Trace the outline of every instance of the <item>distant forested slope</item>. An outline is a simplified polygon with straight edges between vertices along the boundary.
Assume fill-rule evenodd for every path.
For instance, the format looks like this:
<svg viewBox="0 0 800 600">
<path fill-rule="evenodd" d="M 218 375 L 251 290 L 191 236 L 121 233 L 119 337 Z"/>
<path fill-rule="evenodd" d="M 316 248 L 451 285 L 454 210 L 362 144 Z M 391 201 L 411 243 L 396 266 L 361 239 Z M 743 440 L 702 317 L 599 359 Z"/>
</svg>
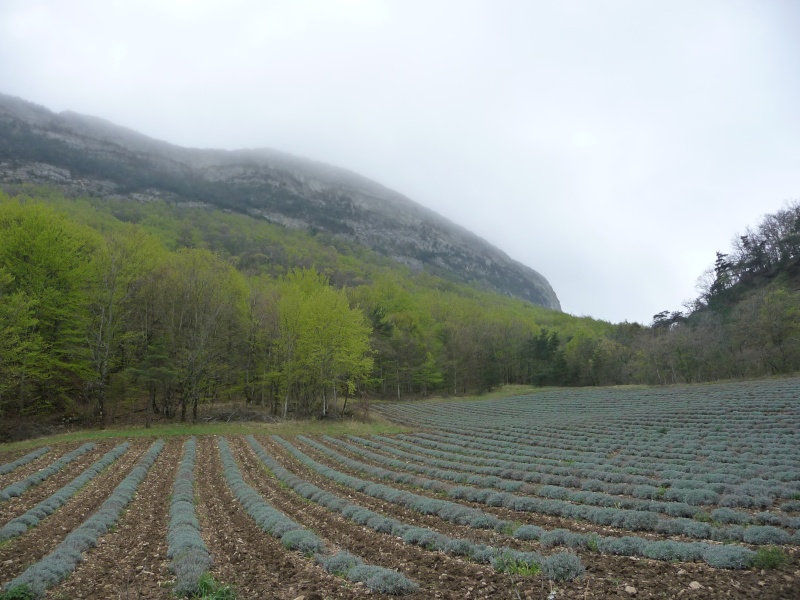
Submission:
<svg viewBox="0 0 800 600">
<path fill-rule="evenodd" d="M 354 398 L 474 394 L 506 384 L 569 386 L 691 382 L 790 373 L 800 369 L 800 293 L 797 288 L 799 209 L 795 203 L 744 234 L 729 254 L 719 254 L 704 289 L 687 312 L 659 312 L 652 324 L 610 323 L 570 315 L 412 270 L 360 245 L 326 233 L 310 234 L 221 209 L 103 198 L 67 198 L 52 188 L 10 187 L 0 195 L 0 414 L 13 416 L 68 412 L 105 420 L 135 410 L 188 419 L 203 402 L 239 400 L 264 406 L 277 415 L 320 415 L 340 410 Z"/>
<path fill-rule="evenodd" d="M 67 198 L 52 188 L 21 187 L 0 195 L 0 410 L 4 414 L 35 414 L 74 408 L 106 419 L 110 407 L 143 407 L 168 416 L 187 418 L 202 402 L 237 398 L 267 406 L 277 414 L 322 414 L 356 395 L 415 396 L 436 393 L 460 394 L 481 392 L 509 382 L 560 383 L 569 379 L 568 340 L 582 336 L 602 336 L 612 329 L 608 323 L 570 316 L 496 293 L 479 290 L 425 273 L 417 273 L 358 244 L 327 234 L 311 234 L 219 209 L 106 198 Z"/>
</svg>

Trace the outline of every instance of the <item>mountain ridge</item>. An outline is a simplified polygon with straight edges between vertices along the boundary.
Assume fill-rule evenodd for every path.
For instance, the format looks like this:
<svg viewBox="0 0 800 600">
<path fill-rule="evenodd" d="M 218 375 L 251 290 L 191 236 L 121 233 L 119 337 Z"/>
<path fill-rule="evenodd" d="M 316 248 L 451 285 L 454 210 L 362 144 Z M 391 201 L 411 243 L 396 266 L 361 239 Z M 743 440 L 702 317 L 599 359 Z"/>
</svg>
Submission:
<svg viewBox="0 0 800 600">
<path fill-rule="evenodd" d="M 267 148 L 232 150 L 186 148 L 156 139 L 97 117 L 66 111 L 57 113 L 21 99 L 0 94 L 0 183 L 44 183 L 57 186 L 69 193 L 147 201 L 156 198 L 179 204 L 206 205 L 241 212 L 292 228 L 326 232 L 355 241 L 416 270 L 428 269 L 439 275 L 487 288 L 558 311 L 561 303 L 547 280 L 535 270 L 520 263 L 475 234 L 397 192 L 352 171 Z"/>
</svg>

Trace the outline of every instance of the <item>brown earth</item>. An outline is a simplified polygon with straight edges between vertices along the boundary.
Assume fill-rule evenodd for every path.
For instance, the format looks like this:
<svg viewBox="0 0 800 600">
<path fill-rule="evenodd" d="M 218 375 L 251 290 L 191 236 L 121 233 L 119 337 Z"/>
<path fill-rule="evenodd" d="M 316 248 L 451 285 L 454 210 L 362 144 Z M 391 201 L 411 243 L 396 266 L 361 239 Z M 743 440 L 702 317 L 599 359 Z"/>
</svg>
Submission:
<svg viewBox="0 0 800 600">
<path fill-rule="evenodd" d="M 170 598 L 170 574 L 168 570 L 167 545 L 166 535 L 169 516 L 169 507 L 171 491 L 181 456 L 183 439 L 173 438 L 167 444 L 140 485 L 133 500 L 124 511 L 115 529 L 100 538 L 96 547 L 84 555 L 85 559 L 67 580 L 47 591 L 46 598 L 60 599 L 69 598 L 92 600 Z"/>
<path fill-rule="evenodd" d="M 24 513 L 28 510 L 47 498 L 70 482 L 88 467 L 117 444 L 107 442 L 96 444 L 95 449 L 86 453 L 67 465 L 59 472 L 47 478 L 41 483 L 30 488 L 20 496 L 12 498 L 0 504 L 0 523 L 4 523 Z M 13 481 L 19 481 L 41 469 L 47 467 L 64 454 L 76 448 L 67 446 L 59 454 L 48 453 L 44 456 L 52 455 L 50 460 L 27 474 L 16 477 Z"/>
<path fill-rule="evenodd" d="M 284 549 L 278 540 L 261 531 L 232 494 L 224 476 L 215 436 L 198 438 L 196 470 L 199 501 L 196 507 L 204 540 L 215 561 L 213 572 L 217 580 L 232 585 L 236 590 L 238 599 L 290 599 L 321 600 L 325 598 L 364 598 L 368 591 L 326 573 L 311 560 Z"/>
<path fill-rule="evenodd" d="M 346 549 L 372 564 L 399 570 L 421 585 L 409 600 L 433 598 L 471 598 L 546 599 L 554 592 L 553 598 L 680 598 L 800 599 L 800 565 L 793 548 L 784 548 L 791 557 L 790 565 L 774 571 L 724 571 L 693 563 L 670 563 L 627 557 L 608 557 L 589 552 L 580 553 L 588 573 L 579 581 L 554 584 L 540 578 L 496 574 L 491 568 L 408 545 L 392 535 L 378 533 L 301 498 L 269 474 L 241 436 L 228 438 L 246 481 L 277 508 L 321 537 L 330 551 Z M 385 597 L 324 572 L 313 560 L 282 548 L 279 541 L 260 530 L 232 494 L 223 475 L 216 437 L 199 437 L 196 469 L 197 511 L 204 538 L 215 561 L 213 572 L 216 580 L 233 585 L 240 600 L 258 599 L 319 600 L 330 598 Z M 170 495 L 182 449 L 182 439 L 170 440 L 117 525 L 116 529 L 102 537 L 69 579 L 52 589 L 46 597 L 60 600 L 91 598 L 101 599 L 170 598 L 170 576 L 166 554 L 166 535 Z M 0 583 L 6 583 L 30 563 L 41 558 L 99 507 L 148 447 L 151 441 L 135 440 L 130 451 L 86 487 L 62 509 L 19 538 L 0 547 Z M 515 540 L 506 535 L 454 525 L 432 516 L 425 516 L 340 486 L 310 471 L 264 435 L 258 440 L 279 462 L 299 476 L 350 501 L 410 524 L 428 527 L 449 536 L 549 553 L 537 544 Z M 537 515 L 492 509 L 487 511 L 502 517 L 549 527 L 568 524 L 563 518 L 556 523 Z M 339 466 L 293 440 L 303 450 L 340 471 Z M 580 531 L 585 525 L 572 523 Z"/>
<path fill-rule="evenodd" d="M 326 541 L 330 550 L 345 549 L 372 564 L 398 570 L 421 585 L 421 591 L 409 598 L 440 598 L 453 599 L 465 597 L 465 581 L 471 582 L 468 587 L 475 588 L 470 596 L 479 598 L 503 596 L 510 589 L 511 583 L 507 577 L 496 573 L 489 568 L 439 553 L 430 552 L 416 546 L 406 544 L 392 535 L 378 533 L 370 528 L 359 525 L 319 505 L 306 501 L 290 490 L 280 485 L 277 480 L 266 473 L 258 460 L 242 439 L 230 441 L 236 445 L 236 452 L 246 481 L 256 489 L 271 505 L 280 510 L 296 521 L 302 523 Z"/>
<path fill-rule="evenodd" d="M 623 597 L 648 598 L 762 598 L 791 600 L 800 597 L 800 566 L 795 548 L 785 547 L 785 551 L 790 558 L 789 564 L 781 569 L 761 572 L 720 570 L 698 563 L 669 563 L 642 558 L 606 556 L 585 552 L 580 554 L 588 574 L 579 582 L 554 584 L 558 591 L 557 597 L 590 598 Z M 548 553 L 537 544 L 520 545 L 519 541 L 495 532 L 483 533 L 455 525 L 434 517 L 427 517 L 371 498 L 330 482 L 306 469 L 276 444 L 264 436 L 258 436 L 259 442 L 287 468 L 322 488 L 346 497 L 351 501 L 411 524 L 428 527 L 446 535 L 477 540 L 494 545 L 504 545 Z M 556 518 L 471 504 L 504 519 L 548 527 L 566 527 L 583 532 L 596 531 L 605 535 L 623 535 L 627 533 L 611 528 L 603 528 Z M 343 472 L 347 472 L 341 465 L 297 441 L 292 441 L 317 461 Z M 421 495 L 436 496 L 423 490 L 392 483 L 393 487 L 404 488 Z M 351 475 L 378 482 L 382 481 L 354 471 Z M 626 587 L 636 588 L 635 596 L 626 592 Z M 696 589 L 689 586 L 694 582 L 701 585 Z"/>
<path fill-rule="evenodd" d="M 146 440 L 131 443 L 131 447 L 123 456 L 80 491 L 63 507 L 45 519 L 36 527 L 0 546 L 0 582 L 5 583 L 17 576 L 30 564 L 39 560 L 53 550 L 71 530 L 75 529 L 97 510 L 120 481 L 126 476 L 148 445 Z"/>
</svg>

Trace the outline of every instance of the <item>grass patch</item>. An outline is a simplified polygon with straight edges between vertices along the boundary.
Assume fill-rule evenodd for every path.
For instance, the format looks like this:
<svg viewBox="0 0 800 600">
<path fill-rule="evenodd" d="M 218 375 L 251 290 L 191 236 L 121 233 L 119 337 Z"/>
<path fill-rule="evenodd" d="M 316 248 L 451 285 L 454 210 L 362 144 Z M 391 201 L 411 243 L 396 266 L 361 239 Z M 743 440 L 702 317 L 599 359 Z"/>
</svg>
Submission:
<svg viewBox="0 0 800 600">
<path fill-rule="evenodd" d="M 207 572 L 202 575 L 198 581 L 198 593 L 196 597 L 201 600 L 236 600 L 236 594 L 230 586 L 221 584 L 216 581 L 210 573 Z"/>
<path fill-rule="evenodd" d="M 206 435 L 232 436 L 249 434 L 258 435 L 280 435 L 284 436 L 307 435 L 311 436 L 324 435 L 338 436 L 349 435 L 365 436 L 380 435 L 389 435 L 409 432 L 410 428 L 395 424 L 377 415 L 367 422 L 352 420 L 293 420 L 277 423 L 255 423 L 247 422 L 225 423 L 165 423 L 147 428 L 143 426 L 109 427 L 102 429 L 90 429 L 0 445 L 0 449 L 7 451 L 19 450 L 42 445 L 45 439 L 48 444 L 53 444 L 80 441 L 125 438 L 165 438 L 177 436 Z"/>
</svg>

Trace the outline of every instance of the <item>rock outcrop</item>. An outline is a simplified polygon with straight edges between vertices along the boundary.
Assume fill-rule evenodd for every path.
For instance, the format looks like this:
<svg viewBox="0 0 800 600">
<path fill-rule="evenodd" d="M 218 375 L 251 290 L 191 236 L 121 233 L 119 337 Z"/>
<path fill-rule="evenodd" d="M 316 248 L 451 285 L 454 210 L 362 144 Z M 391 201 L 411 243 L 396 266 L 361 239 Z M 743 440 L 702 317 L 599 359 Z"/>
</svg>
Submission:
<svg viewBox="0 0 800 600">
<path fill-rule="evenodd" d="M 268 149 L 232 151 L 189 149 L 159 141 L 100 119 L 71 112 L 56 113 L 20 99 L 0 94 L 0 182 L 56 185 L 73 194 L 128 198 L 142 202 L 157 198 L 176 203 L 202 204 L 246 213 L 287 227 L 326 232 L 350 239 L 416 269 L 427 269 L 451 279 L 487 288 L 559 311 L 559 300 L 544 276 L 518 262 L 474 234 L 395 192 L 350 171 Z"/>
</svg>

